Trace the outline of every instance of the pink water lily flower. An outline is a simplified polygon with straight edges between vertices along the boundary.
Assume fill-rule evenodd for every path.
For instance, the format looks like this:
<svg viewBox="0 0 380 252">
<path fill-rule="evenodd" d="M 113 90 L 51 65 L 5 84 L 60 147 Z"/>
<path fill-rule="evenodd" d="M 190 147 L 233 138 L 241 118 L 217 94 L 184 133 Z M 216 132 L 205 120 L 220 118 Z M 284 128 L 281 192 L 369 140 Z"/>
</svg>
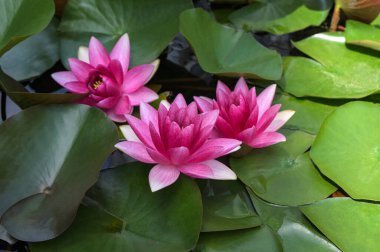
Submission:
<svg viewBox="0 0 380 252">
<path fill-rule="evenodd" d="M 218 110 L 213 110 L 203 113 L 198 113 L 197 106 L 194 101 L 188 105 L 180 93 L 170 106 L 161 103 L 158 111 L 146 103 L 141 103 L 140 108 L 141 120 L 129 115 L 127 119 L 130 126 L 125 126 L 121 127 L 124 134 L 127 140 L 116 144 L 116 147 L 128 155 L 142 162 L 156 164 L 151 170 L 149 174 L 149 181 L 152 192 L 170 185 L 176 181 L 181 173 L 196 178 L 203 178 L 227 180 L 236 179 L 235 173 L 225 165 L 215 159 L 238 149 L 242 141 L 224 138 L 218 138 L 210 139 L 210 135 L 214 127 L 215 122 L 218 117 Z"/>
<path fill-rule="evenodd" d="M 291 118 L 294 113 L 291 109 L 279 112 L 281 105 L 278 104 L 271 106 L 275 93 L 276 85 L 271 85 L 264 90 L 256 98 L 256 91 L 254 87 L 249 89 L 244 79 L 240 78 L 232 92 L 223 82 L 219 81 L 217 85 L 216 96 L 216 101 L 206 97 L 196 97 L 194 98 L 200 110 L 204 112 L 211 111 L 217 109 L 220 111 L 215 127 L 216 135 L 224 137 L 237 139 L 254 148 L 260 148 L 272 145 L 286 140 L 285 136 L 275 131 L 280 128 Z"/>
<path fill-rule="evenodd" d="M 150 102 L 158 98 L 158 95 L 152 90 L 144 86 L 149 81 L 158 65 L 158 61 L 148 64 L 140 65 L 129 69 L 130 53 L 130 44 L 128 34 L 123 34 L 109 55 L 104 46 L 94 37 L 91 38 L 88 50 L 85 46 L 80 48 L 78 54 L 79 59 L 72 58 L 68 59 L 71 71 L 56 72 L 52 75 L 53 79 L 72 93 L 85 94 L 85 97 L 79 102 L 92 106 L 98 107 L 107 113 L 110 119 L 119 122 L 126 122 L 126 116 L 132 112 L 134 106 L 138 105 L 142 102 Z"/>
</svg>

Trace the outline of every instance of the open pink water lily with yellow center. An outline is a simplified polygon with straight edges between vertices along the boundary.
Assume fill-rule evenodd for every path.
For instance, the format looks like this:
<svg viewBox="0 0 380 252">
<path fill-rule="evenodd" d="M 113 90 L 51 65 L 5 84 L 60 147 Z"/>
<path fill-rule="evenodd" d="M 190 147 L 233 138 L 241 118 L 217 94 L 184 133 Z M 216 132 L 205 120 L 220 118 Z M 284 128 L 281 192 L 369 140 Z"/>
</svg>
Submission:
<svg viewBox="0 0 380 252">
<path fill-rule="evenodd" d="M 56 72 L 52 75 L 53 79 L 72 93 L 87 94 L 80 102 L 88 105 L 97 107 L 105 111 L 112 120 L 119 122 L 126 122 L 126 116 L 132 112 L 134 106 L 138 105 L 142 102 L 150 102 L 158 98 L 158 95 L 152 90 L 144 86 L 150 79 L 154 73 L 158 65 L 158 61 L 148 64 L 140 65 L 129 69 L 130 53 L 130 44 L 128 35 L 124 34 L 115 45 L 109 55 L 104 46 L 96 38 L 92 37 L 89 44 L 89 48 L 81 47 L 78 53 L 79 59 L 72 58 L 68 59 L 71 71 Z"/>
<path fill-rule="evenodd" d="M 286 140 L 285 136 L 275 131 L 280 128 L 291 118 L 294 113 L 291 109 L 279 112 L 281 105 L 278 104 L 271 106 L 275 93 L 276 85 L 271 85 L 264 90 L 256 98 L 256 91 L 254 87 L 249 89 L 244 79 L 240 78 L 232 92 L 223 82 L 219 81 L 217 85 L 216 96 L 216 101 L 206 97 L 196 97 L 194 98 L 199 108 L 202 112 L 212 111 L 216 109 L 220 111 L 219 116 L 216 122 L 215 127 L 216 135 L 224 137 L 237 139 L 254 148 L 260 148 L 272 145 Z"/>
<path fill-rule="evenodd" d="M 181 173 L 196 178 L 204 178 L 226 180 L 236 179 L 235 173 L 225 165 L 215 159 L 234 151 L 240 147 L 241 141 L 233 139 L 221 138 L 210 139 L 210 135 L 213 129 L 219 113 L 218 110 L 213 110 L 203 113 L 198 113 L 197 106 L 194 101 L 188 105 L 180 93 L 175 99 L 171 105 L 165 105 L 161 103 L 158 111 L 146 103 L 141 103 L 140 108 L 141 120 L 129 115 L 127 116 L 128 126 L 122 126 L 121 128 L 127 140 L 117 144 L 116 147 L 128 155 L 142 162 L 156 164 L 151 170 L 149 174 L 149 181 L 152 192 L 170 185 L 176 181 Z"/>
</svg>

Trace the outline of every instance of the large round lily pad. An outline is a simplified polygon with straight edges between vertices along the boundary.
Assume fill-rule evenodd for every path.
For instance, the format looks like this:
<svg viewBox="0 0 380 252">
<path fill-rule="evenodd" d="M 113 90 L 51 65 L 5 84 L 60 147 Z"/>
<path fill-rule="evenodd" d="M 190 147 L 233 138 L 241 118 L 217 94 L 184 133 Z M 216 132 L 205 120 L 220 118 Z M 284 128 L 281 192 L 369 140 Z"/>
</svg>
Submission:
<svg viewBox="0 0 380 252">
<path fill-rule="evenodd" d="M 380 107 L 374 103 L 356 101 L 349 103 L 340 107 L 329 116 L 324 122 L 311 150 L 311 157 L 323 174 L 324 174 L 340 186 L 352 197 L 357 199 L 380 200 L 380 189 L 379 185 L 380 177 Z"/>
<path fill-rule="evenodd" d="M 273 50 L 266 48 L 253 38 L 251 34 L 218 23 L 205 11 L 201 9 L 191 9 L 182 13 L 180 17 L 180 31 L 190 43 L 194 50 L 201 67 L 208 72 L 218 74 L 242 76 L 254 76 L 266 79 L 276 80 L 281 77 L 282 69 L 281 56 Z"/>
<path fill-rule="evenodd" d="M 54 18 L 47 28 L 41 32 L 32 36 L 21 42 L 3 55 L 0 59 L 0 66 L 2 67 L 3 71 L 17 80 L 23 80 L 37 76 L 38 76 L 53 66 L 59 59 L 59 41 L 57 31 L 59 21 Z"/>
<path fill-rule="evenodd" d="M 355 201 L 350 198 L 331 198 L 300 208 L 303 212 L 311 221 L 320 230 L 343 251 L 347 252 L 368 251 L 378 251 L 380 246 L 380 239 L 379 241 L 380 231 L 379 227 L 380 219 L 380 206 L 379 204 Z"/>
<path fill-rule="evenodd" d="M 20 240 L 29 241 L 38 241 L 50 239 L 62 233 L 72 222 L 78 207 L 85 193 L 95 182 L 103 163 L 117 141 L 117 130 L 113 122 L 108 119 L 105 114 L 97 109 L 82 105 L 51 105 L 47 106 L 37 106 L 23 111 L 9 119 L 0 125 L 0 166 L 0 209 L 1 223 L 12 236 Z"/>
<path fill-rule="evenodd" d="M 259 196 L 267 201 L 282 205 L 299 205 L 314 202 L 325 198 L 337 189 L 323 178 L 310 159 L 308 151 L 315 137 L 301 131 L 287 133 L 287 141 L 264 149 L 255 149 L 249 154 L 241 158 L 235 158 L 231 159 L 231 166 L 239 178 L 255 192 Z"/>
<path fill-rule="evenodd" d="M 326 18 L 332 5 L 332 1 L 330 0 L 259 0 L 232 13 L 229 17 L 233 24 L 241 28 L 254 31 L 265 31 L 277 34 L 283 34 L 301 30 L 312 25 L 317 26 L 321 24 Z"/>
<path fill-rule="evenodd" d="M 69 230 L 59 237 L 50 241 L 32 244 L 31 248 L 32 252 L 53 251 L 95 251 L 118 251 L 133 252 L 138 251 L 161 252 L 186 252 L 193 248 L 198 238 L 201 227 L 202 211 L 201 195 L 195 182 L 184 176 L 169 187 L 153 193 L 150 189 L 148 182 L 149 166 L 136 162 L 103 171 L 97 184 L 88 192 L 83 205 L 80 209 L 74 223 Z"/>
<path fill-rule="evenodd" d="M 21 41 L 30 36 L 43 30 L 49 23 L 54 14 L 54 0 L 2 0 L 0 3 L 0 57 L 8 50 Z"/>
<path fill-rule="evenodd" d="M 61 54 L 64 64 L 67 64 L 66 59 L 70 57 L 76 57 L 79 46 L 87 46 L 91 36 L 95 36 L 102 41 L 109 50 L 112 48 L 121 35 L 128 32 L 131 42 L 131 47 L 132 65 L 136 65 L 153 61 L 165 48 L 178 31 L 179 14 L 184 10 L 192 7 L 191 0 L 161 0 L 158 2 L 155 0 L 115 0 L 111 1 L 97 0 L 70 0 L 66 6 L 59 29 L 61 32 Z"/>
<path fill-rule="evenodd" d="M 360 47 L 354 48 L 347 46 L 345 42 L 345 37 L 343 33 L 320 33 L 298 42 L 293 43 L 297 48 L 309 56 L 314 59 L 302 57 L 288 57 L 284 58 L 284 73 L 282 78 L 280 84 L 285 91 L 299 97 L 310 96 L 328 98 L 361 98 L 376 93 L 380 92 L 380 73 L 378 70 L 380 67 L 380 53 L 373 50 Z"/>
</svg>

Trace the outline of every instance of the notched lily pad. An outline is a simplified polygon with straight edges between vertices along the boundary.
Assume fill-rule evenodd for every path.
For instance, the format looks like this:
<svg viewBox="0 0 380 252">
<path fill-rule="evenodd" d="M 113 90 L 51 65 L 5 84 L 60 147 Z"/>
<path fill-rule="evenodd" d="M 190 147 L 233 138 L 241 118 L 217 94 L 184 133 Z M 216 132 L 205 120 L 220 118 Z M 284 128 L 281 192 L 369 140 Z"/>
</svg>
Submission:
<svg viewBox="0 0 380 252">
<path fill-rule="evenodd" d="M 152 193 L 148 183 L 149 166 L 136 162 L 103 171 L 96 185 L 88 192 L 83 205 L 79 210 L 78 215 L 69 230 L 59 237 L 47 242 L 30 244 L 32 252 L 53 251 L 122 251 L 181 252 L 186 252 L 193 248 L 198 238 L 201 226 L 202 210 L 201 195 L 195 182 L 184 176 L 169 187 L 156 192 Z"/>
<path fill-rule="evenodd" d="M 70 226 L 79 205 L 85 193 L 95 182 L 104 161 L 113 149 L 113 145 L 117 142 L 117 128 L 100 110 L 83 105 L 50 105 L 48 106 L 37 106 L 23 111 L 12 117 L 0 125 L 0 165 L 1 169 L 0 184 L 0 209 L 1 223 L 12 237 L 25 241 L 40 241 L 50 239 L 60 234 Z"/>
<path fill-rule="evenodd" d="M 180 30 L 192 46 L 199 62 L 202 68 L 206 71 L 212 73 L 230 76 L 238 76 L 257 77 L 265 79 L 276 80 L 280 79 L 282 71 L 281 57 L 276 51 L 266 48 L 253 38 L 251 34 L 218 23 L 205 11 L 201 9 L 192 9 L 183 12 L 180 17 Z"/>
<path fill-rule="evenodd" d="M 239 178 L 259 196 L 267 201 L 282 205 L 290 205 L 294 206 L 314 202 L 327 197 L 337 189 L 323 178 L 312 162 L 307 151 L 310 147 L 314 140 L 314 136 L 300 131 L 296 131 L 287 134 L 287 141 L 267 148 L 259 149 L 255 149 L 249 154 L 241 158 L 231 158 L 231 166 Z"/>
<path fill-rule="evenodd" d="M 355 101 L 344 105 L 340 107 L 327 117 L 311 149 L 311 157 L 322 173 L 328 177 L 341 187 L 352 197 L 358 199 L 363 199 L 380 201 L 380 189 L 379 185 L 380 177 L 380 108 L 378 105 L 368 102 Z"/>
<path fill-rule="evenodd" d="M 280 84 L 285 91 L 299 97 L 307 96 L 329 98 L 360 98 L 380 92 L 380 74 L 378 70 L 380 67 L 380 53 L 373 50 L 362 48 L 351 48 L 346 45 L 344 33 L 320 33 L 298 42 L 293 43 L 298 49 L 315 60 L 303 57 L 288 57 L 284 58 L 284 73 L 282 78 Z"/>
</svg>

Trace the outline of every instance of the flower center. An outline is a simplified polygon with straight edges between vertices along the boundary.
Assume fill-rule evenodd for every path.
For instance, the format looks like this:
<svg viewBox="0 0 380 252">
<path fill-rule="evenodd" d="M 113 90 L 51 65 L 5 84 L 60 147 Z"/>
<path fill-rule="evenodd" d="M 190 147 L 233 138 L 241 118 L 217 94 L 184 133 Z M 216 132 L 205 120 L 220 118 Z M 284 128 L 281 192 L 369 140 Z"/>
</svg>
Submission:
<svg viewBox="0 0 380 252">
<path fill-rule="evenodd" d="M 101 86 L 103 83 L 102 79 L 98 79 L 92 83 L 92 87 L 95 91 L 99 86 Z"/>
</svg>

